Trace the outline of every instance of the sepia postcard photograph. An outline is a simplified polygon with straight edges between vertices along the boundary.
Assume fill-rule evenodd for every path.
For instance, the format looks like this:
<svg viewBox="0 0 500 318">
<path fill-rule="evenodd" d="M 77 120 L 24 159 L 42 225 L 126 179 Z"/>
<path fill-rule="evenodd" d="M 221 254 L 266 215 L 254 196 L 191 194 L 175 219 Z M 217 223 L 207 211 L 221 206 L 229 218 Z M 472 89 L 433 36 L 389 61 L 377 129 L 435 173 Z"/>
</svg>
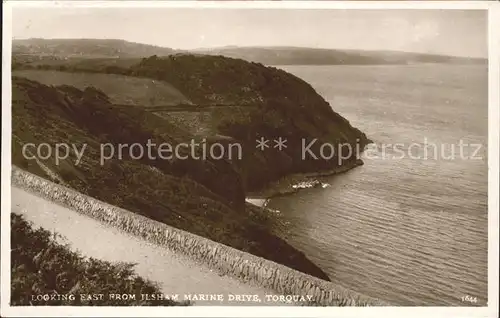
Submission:
<svg viewBox="0 0 500 318">
<path fill-rule="evenodd" d="M 209 316 L 213 317 L 404 316 L 494 317 L 498 312 L 498 259 L 500 4 L 493 2 L 337 2 L 95 1 L 8 1 L 4 3 L 2 77 L 2 316 Z"/>
</svg>

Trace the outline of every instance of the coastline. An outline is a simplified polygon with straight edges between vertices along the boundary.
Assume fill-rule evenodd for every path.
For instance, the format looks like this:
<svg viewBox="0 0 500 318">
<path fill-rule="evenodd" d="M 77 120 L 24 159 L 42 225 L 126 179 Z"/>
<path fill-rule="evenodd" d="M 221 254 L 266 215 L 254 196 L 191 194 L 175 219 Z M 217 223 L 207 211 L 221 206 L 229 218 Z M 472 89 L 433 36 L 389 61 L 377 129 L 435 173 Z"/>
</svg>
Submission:
<svg viewBox="0 0 500 318">
<path fill-rule="evenodd" d="M 246 196 L 247 202 L 257 205 L 257 204 L 251 202 L 263 201 L 263 208 L 267 203 L 267 201 L 275 197 L 293 194 L 296 193 L 305 188 L 311 188 L 323 185 L 319 182 L 314 182 L 313 178 L 331 176 L 344 173 L 359 166 L 365 165 L 361 159 L 358 159 L 342 166 L 330 169 L 307 173 L 294 173 L 281 178 L 268 184 L 268 185 L 257 191 L 248 192 Z M 310 182 L 311 186 L 298 187 L 297 184 Z"/>
</svg>

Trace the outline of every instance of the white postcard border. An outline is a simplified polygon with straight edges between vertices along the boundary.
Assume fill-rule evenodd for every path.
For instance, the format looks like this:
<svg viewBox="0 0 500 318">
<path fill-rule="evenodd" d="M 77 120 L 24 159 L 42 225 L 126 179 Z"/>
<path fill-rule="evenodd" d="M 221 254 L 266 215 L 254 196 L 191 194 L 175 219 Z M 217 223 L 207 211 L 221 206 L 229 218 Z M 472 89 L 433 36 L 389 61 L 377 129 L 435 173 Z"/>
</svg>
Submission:
<svg viewBox="0 0 500 318">
<path fill-rule="evenodd" d="M 235 1 L 227 2 L 205 1 L 44 1 L 8 1 L 3 3 L 2 84 L 2 149 L 1 160 L 2 164 L 1 241 L 1 317 L 70 317 L 74 316 L 101 317 L 180 317 L 331 317 L 336 316 L 353 317 L 495 317 L 498 313 L 498 292 L 499 190 L 499 159 L 500 53 L 500 3 L 489 1 L 296 1 Z M 36 7 L 137 7 L 208 8 L 316 9 L 476 9 L 489 11 L 488 25 L 489 53 L 488 168 L 489 172 L 488 179 L 488 307 L 277 307 L 235 306 L 150 307 L 92 307 L 52 306 L 38 307 L 18 306 L 12 307 L 8 305 L 10 297 L 10 262 L 11 156 L 11 67 L 12 23 L 12 7 Z"/>
</svg>

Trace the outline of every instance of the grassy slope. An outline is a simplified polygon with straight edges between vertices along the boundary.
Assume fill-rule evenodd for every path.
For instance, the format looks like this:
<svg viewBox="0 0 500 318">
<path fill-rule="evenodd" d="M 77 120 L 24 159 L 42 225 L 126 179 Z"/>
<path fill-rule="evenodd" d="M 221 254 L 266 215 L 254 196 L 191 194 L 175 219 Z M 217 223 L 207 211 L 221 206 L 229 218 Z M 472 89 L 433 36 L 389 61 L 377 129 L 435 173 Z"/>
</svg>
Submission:
<svg viewBox="0 0 500 318">
<path fill-rule="evenodd" d="M 17 70 L 11 75 L 28 78 L 46 85 L 69 85 L 81 89 L 91 86 L 97 87 L 107 95 L 112 103 L 119 104 L 152 106 L 161 105 L 175 105 L 183 103 L 190 103 L 189 99 L 175 88 L 167 83 L 150 79 L 133 77 L 114 74 L 82 73 L 74 73 L 51 70 Z"/>
<path fill-rule="evenodd" d="M 104 201 L 176 227 L 277 262 L 324 279 L 329 278 L 301 253 L 273 234 L 262 219 L 257 219 L 255 210 L 245 207 L 243 186 L 239 175 L 231 164 L 225 161 L 175 160 L 134 160 L 125 155 L 122 160 L 114 159 L 101 166 L 99 162 L 100 143 L 146 143 L 149 138 L 155 143 L 170 142 L 173 146 L 189 136 L 161 118 L 136 108 L 113 108 L 102 94 L 92 89 L 82 91 L 70 86 L 50 87 L 22 78 L 13 77 L 12 130 L 17 142 L 13 143 L 13 164 L 44 177 L 48 177 L 41 170 L 20 155 L 20 144 L 30 142 L 37 144 L 44 142 L 50 144 L 65 143 L 87 144 L 83 161 L 77 166 L 73 165 L 74 156 L 57 166 L 53 159 L 43 160 L 44 164 L 59 175 L 64 182 L 78 191 Z"/>
<path fill-rule="evenodd" d="M 36 305 L 46 305 L 121 306 L 154 305 L 163 306 L 184 305 L 188 303 L 181 303 L 170 300 L 154 300 L 142 301 L 139 297 L 135 300 L 119 300 L 109 299 L 105 296 L 103 300 L 80 299 L 79 294 L 136 294 L 157 294 L 162 293 L 157 285 L 136 275 L 133 270 L 134 265 L 124 263 L 116 264 L 91 258 L 85 258 L 70 250 L 69 246 L 58 243 L 53 234 L 41 228 L 35 229 L 19 215 L 11 213 L 11 244 L 12 248 L 11 257 L 11 305 L 17 306 Z M 77 297 L 73 300 L 63 300 L 33 301 L 30 295 L 56 294 L 73 294 Z"/>
</svg>

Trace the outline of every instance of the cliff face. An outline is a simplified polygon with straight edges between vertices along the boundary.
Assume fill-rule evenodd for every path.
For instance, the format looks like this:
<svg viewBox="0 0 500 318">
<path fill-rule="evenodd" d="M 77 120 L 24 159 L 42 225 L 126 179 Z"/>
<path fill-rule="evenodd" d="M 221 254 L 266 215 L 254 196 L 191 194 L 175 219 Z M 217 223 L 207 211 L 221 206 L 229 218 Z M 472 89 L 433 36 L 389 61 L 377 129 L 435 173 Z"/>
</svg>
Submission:
<svg viewBox="0 0 500 318">
<path fill-rule="evenodd" d="M 12 126 L 13 139 L 12 162 L 19 167 L 48 179 L 56 181 L 83 193 L 116 206 L 121 207 L 150 218 L 253 254 L 266 258 L 320 278 L 328 280 L 328 276 L 300 252 L 272 233 L 268 226 L 255 217 L 255 213 L 244 205 L 244 191 L 240 176 L 231 163 L 223 160 L 156 160 L 148 158 L 134 159 L 135 153 L 124 152 L 122 157 L 115 156 L 101 163 L 101 145 L 112 144 L 116 149 L 119 144 L 146 144 L 148 140 L 175 145 L 191 137 L 161 118 L 138 108 L 122 108 L 111 105 L 107 96 L 95 88 L 89 88 L 83 91 L 70 86 L 51 87 L 23 78 L 13 77 Z M 40 158 L 46 156 L 48 151 L 56 152 L 57 144 L 68 144 L 70 148 L 68 156 L 56 163 L 54 155 L 45 160 Z M 35 145 L 48 144 L 49 148 L 45 147 L 37 155 Z M 22 147 L 28 143 L 34 143 L 23 156 Z M 38 155 L 38 162 L 26 159 L 25 155 L 31 156 Z M 78 157 L 74 149 L 84 153 L 77 165 Z"/>
<path fill-rule="evenodd" d="M 354 150 L 358 144 L 361 151 L 369 141 L 364 133 L 351 126 L 347 120 L 332 110 L 331 106 L 307 83 L 293 75 L 279 69 L 241 60 L 215 56 L 174 55 L 166 58 L 150 57 L 130 69 L 130 74 L 158 79 L 171 83 L 197 104 L 219 106 L 214 108 L 213 125 L 216 133 L 229 136 L 240 142 L 245 150 L 244 158 L 236 163 L 243 176 L 247 190 L 256 190 L 272 181 L 291 173 L 297 173 L 318 171 L 348 164 L 356 160 L 355 155 L 339 161 L 339 151 L 331 157 L 325 150 L 322 157 L 320 150 L 322 144 L 332 145 L 335 152 L 340 144 L 348 144 Z M 270 148 L 263 151 L 255 148 L 256 140 L 261 138 L 268 140 Z M 279 150 L 274 148 L 275 140 L 280 138 L 286 141 L 286 148 Z M 313 142 L 309 152 L 303 150 Z M 230 105 L 237 107 L 223 107 Z M 347 157 L 347 153 L 342 154 Z"/>
</svg>

